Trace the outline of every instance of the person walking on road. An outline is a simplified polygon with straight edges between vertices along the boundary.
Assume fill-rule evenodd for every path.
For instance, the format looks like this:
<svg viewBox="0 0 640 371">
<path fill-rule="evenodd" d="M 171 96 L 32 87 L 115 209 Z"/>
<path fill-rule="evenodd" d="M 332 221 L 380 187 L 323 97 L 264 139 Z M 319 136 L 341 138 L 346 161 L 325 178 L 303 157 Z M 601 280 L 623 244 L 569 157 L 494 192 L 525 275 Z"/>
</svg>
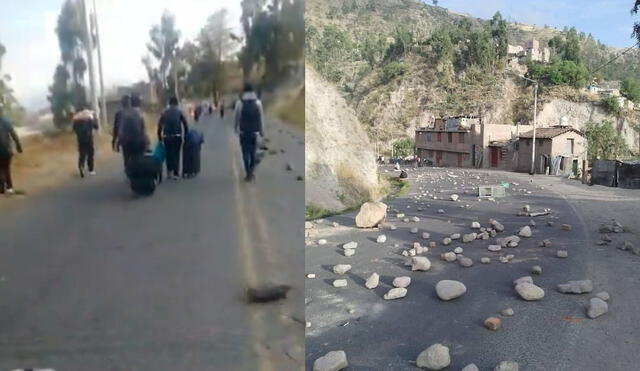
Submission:
<svg viewBox="0 0 640 371">
<path fill-rule="evenodd" d="M 73 130 L 76 134 L 77 140 L 79 157 L 78 162 L 78 169 L 81 177 L 84 178 L 85 174 L 85 164 L 87 167 L 90 175 L 95 175 L 94 164 L 94 158 L 95 150 L 93 138 L 93 131 L 98 129 L 97 121 L 93 112 L 87 108 L 74 115 L 72 119 L 73 125 Z"/>
<path fill-rule="evenodd" d="M 144 155 L 149 145 L 149 140 L 146 133 L 144 118 L 141 111 L 141 100 L 137 95 L 131 96 L 131 106 L 122 111 L 118 132 L 118 141 L 122 149 L 125 163 L 125 171 L 128 162 L 132 157 Z"/>
<path fill-rule="evenodd" d="M 236 134 L 238 134 L 242 151 L 244 167 L 246 174 L 245 181 L 252 181 L 255 177 L 254 173 L 256 164 L 257 144 L 258 134 L 264 138 L 264 116 L 262 103 L 258 98 L 253 88 L 250 84 L 246 83 L 244 87 L 243 92 L 239 100 L 236 102 L 234 116 L 234 125 Z"/>
<path fill-rule="evenodd" d="M 224 111 L 225 109 L 224 104 L 224 100 L 221 99 L 220 102 L 219 108 L 220 114 L 220 118 L 223 119 L 224 119 Z"/>
<path fill-rule="evenodd" d="M 0 107 L 0 194 L 14 194 L 11 172 L 11 162 L 13 154 L 12 140 L 18 153 L 22 153 L 22 147 L 18 135 L 10 122 L 3 117 L 2 107 Z"/>
<path fill-rule="evenodd" d="M 118 140 L 118 133 L 123 113 L 126 109 L 130 107 L 131 103 L 131 98 L 128 94 L 121 97 L 121 109 L 116 112 L 114 119 L 112 139 L 112 147 L 113 151 L 118 152 L 120 151 L 120 144 Z"/>
<path fill-rule="evenodd" d="M 187 121 L 184 115 L 178 106 L 178 100 L 174 97 L 170 97 L 170 106 L 162 114 L 158 124 L 158 140 L 164 142 L 166 151 L 166 156 L 167 176 L 171 176 L 175 180 L 179 179 L 180 155 L 183 143 L 183 139 L 188 131 Z"/>
</svg>

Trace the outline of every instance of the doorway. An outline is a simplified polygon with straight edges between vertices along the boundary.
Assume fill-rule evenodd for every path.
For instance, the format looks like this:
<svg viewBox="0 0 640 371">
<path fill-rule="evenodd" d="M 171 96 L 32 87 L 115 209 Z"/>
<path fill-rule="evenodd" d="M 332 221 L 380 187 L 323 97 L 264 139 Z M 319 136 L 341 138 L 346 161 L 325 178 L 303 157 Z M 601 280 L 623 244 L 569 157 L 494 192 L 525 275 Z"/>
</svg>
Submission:
<svg viewBox="0 0 640 371">
<path fill-rule="evenodd" d="M 497 147 L 491 147 L 491 167 L 497 167 L 498 165 L 499 148 Z"/>
</svg>

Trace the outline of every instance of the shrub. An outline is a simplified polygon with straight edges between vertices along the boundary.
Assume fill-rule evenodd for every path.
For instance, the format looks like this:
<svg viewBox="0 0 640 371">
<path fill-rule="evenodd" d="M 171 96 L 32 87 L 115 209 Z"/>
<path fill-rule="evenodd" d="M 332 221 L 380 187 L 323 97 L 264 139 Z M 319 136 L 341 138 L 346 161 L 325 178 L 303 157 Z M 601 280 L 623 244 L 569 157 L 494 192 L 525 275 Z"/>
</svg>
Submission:
<svg viewBox="0 0 640 371">
<path fill-rule="evenodd" d="M 401 62 L 391 62 L 385 65 L 383 69 L 382 80 L 383 83 L 387 83 L 395 78 L 404 74 L 407 70 L 406 66 Z"/>
<path fill-rule="evenodd" d="M 622 109 L 619 103 L 617 98 L 613 96 L 608 96 L 610 97 L 605 97 L 601 99 L 601 104 L 602 104 L 605 111 L 610 114 L 616 115 L 620 115 L 622 111 Z"/>
</svg>

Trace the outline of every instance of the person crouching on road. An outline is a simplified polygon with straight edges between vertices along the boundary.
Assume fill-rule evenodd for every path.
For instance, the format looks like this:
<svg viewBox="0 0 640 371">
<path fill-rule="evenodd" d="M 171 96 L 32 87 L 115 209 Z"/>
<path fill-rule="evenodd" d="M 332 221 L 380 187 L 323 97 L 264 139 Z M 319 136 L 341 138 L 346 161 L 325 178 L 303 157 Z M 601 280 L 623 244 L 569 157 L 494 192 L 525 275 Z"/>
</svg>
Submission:
<svg viewBox="0 0 640 371">
<path fill-rule="evenodd" d="M 258 134 L 264 138 L 264 116 L 262 103 L 258 98 L 253 88 L 250 84 L 246 83 L 244 86 L 243 93 L 240 98 L 236 103 L 234 115 L 235 132 L 239 135 L 240 143 L 242 151 L 244 167 L 246 174 L 245 181 L 252 181 L 255 177 L 254 173 L 256 164 L 257 144 L 257 138 Z"/>
<path fill-rule="evenodd" d="M 11 162 L 13 155 L 12 140 L 18 153 L 22 153 L 22 147 L 18 135 L 10 122 L 3 117 L 3 110 L 0 105 L 0 194 L 5 194 L 5 192 L 10 195 L 14 194 L 11 172 Z"/>
<path fill-rule="evenodd" d="M 94 164 L 94 157 L 95 151 L 93 137 L 93 131 L 98 129 L 97 122 L 93 111 L 85 108 L 81 111 L 76 113 L 72 118 L 73 128 L 77 138 L 79 158 L 78 161 L 78 168 L 80 176 L 84 179 L 85 173 L 85 165 L 87 166 L 90 175 L 95 175 Z"/>
<path fill-rule="evenodd" d="M 158 140 L 163 141 L 165 145 L 166 155 L 167 176 L 171 176 L 171 178 L 175 180 L 179 179 L 180 171 L 180 156 L 184 137 L 189 130 L 185 116 L 179 108 L 177 98 L 171 97 L 169 102 L 170 106 L 161 115 L 158 125 Z"/>
</svg>

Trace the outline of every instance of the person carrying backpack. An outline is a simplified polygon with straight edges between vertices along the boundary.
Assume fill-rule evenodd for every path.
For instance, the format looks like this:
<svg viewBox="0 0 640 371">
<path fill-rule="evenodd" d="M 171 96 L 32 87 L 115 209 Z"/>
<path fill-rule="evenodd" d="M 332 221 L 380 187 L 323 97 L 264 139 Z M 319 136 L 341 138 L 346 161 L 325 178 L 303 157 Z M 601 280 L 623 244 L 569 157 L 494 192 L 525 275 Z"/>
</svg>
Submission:
<svg viewBox="0 0 640 371">
<path fill-rule="evenodd" d="M 94 155 L 95 151 L 93 137 L 93 131 L 98 129 L 98 123 L 92 110 L 84 109 L 74 115 L 72 120 L 73 124 L 73 130 L 76 134 L 79 154 L 78 167 L 81 178 L 84 178 L 85 165 L 86 163 L 90 175 L 95 175 L 94 166 Z"/>
<path fill-rule="evenodd" d="M 18 136 L 10 122 L 3 117 L 2 107 L 0 105 L 0 194 L 5 194 L 5 190 L 9 194 L 14 194 L 11 173 L 11 162 L 13 155 L 12 140 L 18 153 L 22 153 L 22 147 Z"/>
<path fill-rule="evenodd" d="M 236 102 L 234 116 L 235 116 L 234 125 L 236 134 L 238 134 L 242 151 L 244 167 L 246 174 L 245 181 L 252 181 L 255 177 L 254 172 L 256 164 L 257 144 L 257 138 L 258 134 L 264 138 L 264 116 L 262 103 L 258 98 L 251 84 L 245 83 L 243 93 L 238 101 Z"/>
<path fill-rule="evenodd" d="M 143 156 L 149 144 L 149 140 L 146 133 L 144 118 L 141 112 L 141 98 L 134 94 L 131 99 L 131 107 L 123 109 L 118 130 L 118 141 L 122 149 L 125 163 L 125 170 L 126 170 L 128 162 L 132 157 Z"/>
<path fill-rule="evenodd" d="M 175 180 L 179 179 L 180 171 L 180 156 L 184 137 L 188 131 L 187 121 L 184 115 L 178 106 L 177 98 L 171 97 L 169 101 L 170 106 L 163 113 L 160 118 L 158 125 L 158 140 L 165 144 L 166 158 L 167 176 Z"/>
</svg>

